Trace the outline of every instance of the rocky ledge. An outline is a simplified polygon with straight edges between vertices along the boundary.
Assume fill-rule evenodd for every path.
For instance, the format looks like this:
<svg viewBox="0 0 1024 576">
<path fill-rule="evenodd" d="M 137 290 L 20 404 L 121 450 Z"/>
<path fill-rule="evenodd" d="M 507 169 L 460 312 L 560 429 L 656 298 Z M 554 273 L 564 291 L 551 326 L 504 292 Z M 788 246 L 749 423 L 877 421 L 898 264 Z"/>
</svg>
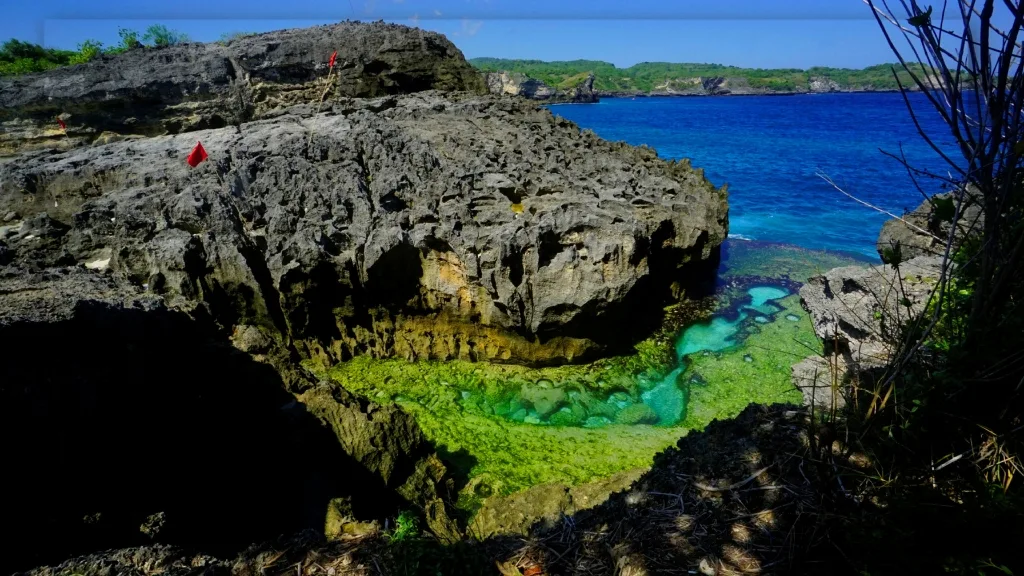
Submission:
<svg viewBox="0 0 1024 576">
<path fill-rule="evenodd" d="M 611 352 L 660 319 L 662 306 L 705 278 L 727 233 L 728 196 L 687 164 L 661 161 L 652 150 L 607 143 L 527 101 L 484 95 L 479 77 L 447 39 L 390 24 L 343 24 L 304 31 L 277 32 L 218 45 L 147 49 L 51 72 L 0 81 L 0 318 L 0 345 L 11 360 L 0 365 L 5 450 L 13 470 L 34 470 L 3 498 L 3 522 L 23 534 L 7 563 L 24 567 L 106 547 L 165 541 L 228 548 L 293 529 L 312 527 L 336 536 L 360 530 L 358 521 L 393 517 L 399 506 L 416 508 L 440 540 L 456 539 L 462 530 L 448 515 L 451 483 L 445 468 L 407 414 L 359 399 L 313 377 L 298 365 L 304 359 L 330 364 L 356 355 L 555 364 Z M 210 159 L 191 169 L 184 158 L 200 140 Z M 326 59 L 336 49 L 340 66 L 325 86 Z M 69 126 L 66 136 L 51 124 L 59 113 Z"/>
<path fill-rule="evenodd" d="M 843 395 L 838 393 L 855 379 L 870 376 L 870 371 L 888 366 L 893 358 L 892 343 L 900 339 L 908 323 L 921 316 L 926 310 L 941 276 L 943 261 L 938 236 L 949 231 L 934 214 L 935 206 L 949 197 L 940 195 L 923 203 L 919 208 L 902 220 L 894 219 L 884 225 L 877 243 L 879 254 L 885 263 L 872 266 L 854 266 L 832 269 L 823 275 L 812 278 L 800 290 L 801 304 L 811 315 L 816 335 L 825 343 L 825 355 L 809 358 L 793 366 L 793 381 L 804 393 L 805 403 L 829 408 L 843 405 Z M 977 219 L 980 213 L 975 206 L 964 212 Z M 900 254 L 900 259 L 893 261 L 894 254 Z"/>
<path fill-rule="evenodd" d="M 338 53 L 327 97 L 370 97 L 417 92 L 430 89 L 485 92 L 484 82 L 455 46 L 442 35 L 387 23 L 345 23 L 308 29 L 292 29 L 234 39 L 228 43 L 190 44 L 157 48 L 140 48 L 117 56 L 105 55 L 90 63 L 57 69 L 46 73 L 0 79 L 0 156 L 32 148 L 63 148 L 82 143 L 102 142 L 116 135 L 154 136 L 235 125 L 275 115 L 280 108 L 317 101 L 327 87 L 328 61 L 334 50 Z M 61 131 L 54 118 L 63 117 L 68 131 Z"/>
</svg>

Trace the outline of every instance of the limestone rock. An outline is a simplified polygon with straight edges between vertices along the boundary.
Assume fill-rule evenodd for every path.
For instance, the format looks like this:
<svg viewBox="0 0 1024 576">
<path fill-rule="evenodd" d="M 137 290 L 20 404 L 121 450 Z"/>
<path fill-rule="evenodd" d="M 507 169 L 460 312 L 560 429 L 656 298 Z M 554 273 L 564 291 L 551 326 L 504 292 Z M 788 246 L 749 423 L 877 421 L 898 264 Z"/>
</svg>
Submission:
<svg viewBox="0 0 1024 576">
<path fill-rule="evenodd" d="M 812 318 L 815 332 L 823 341 L 835 343 L 852 354 L 857 364 L 868 366 L 881 366 L 888 360 L 883 349 L 879 345 L 899 337 L 906 322 L 923 312 L 938 281 L 941 263 L 939 259 L 932 257 L 918 257 L 902 264 L 897 268 L 885 264 L 866 267 L 853 266 L 834 269 L 821 276 L 812 278 L 800 290 L 801 302 Z"/>
<path fill-rule="evenodd" d="M 502 71 L 483 74 L 488 89 L 492 94 L 501 95 L 521 96 L 527 99 L 542 101 L 549 103 L 594 103 L 599 101 L 598 95 L 593 86 L 595 77 L 592 73 L 573 87 L 561 90 L 550 86 L 541 81 L 517 72 Z"/>
<path fill-rule="evenodd" d="M 842 91 L 839 83 L 832 79 L 825 77 L 811 77 L 809 81 L 808 90 L 813 93 L 836 92 Z"/>
<path fill-rule="evenodd" d="M 848 378 L 869 370 L 887 365 L 892 355 L 891 345 L 900 338 L 906 325 L 925 311 L 941 272 L 941 257 L 920 256 L 895 267 L 886 264 L 837 268 L 809 280 L 800 290 L 801 303 L 810 314 L 816 335 L 825 343 L 825 351 L 829 358 L 811 358 L 793 366 L 793 382 L 804 394 L 805 402 L 828 408 L 842 406 L 842 393 L 833 397 L 834 384 L 843 392 L 849 383 Z"/>
<path fill-rule="evenodd" d="M 876 244 L 879 254 L 886 263 L 891 260 L 896 250 L 903 261 L 919 256 L 940 256 L 944 253 L 955 209 L 953 193 L 938 194 L 923 203 L 901 220 L 891 219 L 884 224 Z M 954 251 L 972 229 L 977 234 L 983 229 L 984 219 L 979 200 L 975 195 L 969 195 L 964 203 L 963 211 L 954 240 Z"/>
<path fill-rule="evenodd" d="M 109 142 L 119 136 L 172 134 L 234 125 L 275 114 L 278 108 L 317 101 L 323 91 L 329 56 L 335 51 L 339 52 L 328 99 L 345 96 L 367 97 L 416 92 L 429 89 L 485 91 L 484 83 L 451 42 L 439 34 L 392 24 L 343 22 L 335 25 L 278 31 L 235 39 L 228 43 L 190 44 L 156 48 L 141 48 L 118 55 L 107 55 L 85 64 L 61 68 L 43 73 L 0 78 L 0 155 L 31 148 L 61 147 L 98 140 Z M 66 136 L 53 119 L 59 114 L 68 125 Z"/>
<path fill-rule="evenodd" d="M 235 327 L 231 340 L 233 345 L 241 351 L 249 353 L 264 353 L 269 351 L 273 347 L 274 343 L 272 337 L 266 330 L 256 326 L 246 325 L 240 325 Z"/>
<path fill-rule="evenodd" d="M 648 149 L 608 143 L 523 101 L 432 93 L 333 103 L 322 116 L 310 119 L 308 107 L 291 108 L 273 119 L 188 134 L 119 142 L 64 152 L 31 152 L 0 162 L 0 213 L 16 209 L 25 217 L 18 234 L 5 238 L 6 259 L 28 270 L 95 261 L 100 251 L 109 253 L 108 272 L 184 311 L 202 305 L 229 330 L 235 325 L 261 326 L 294 343 L 304 355 L 330 363 L 358 354 L 388 357 L 514 361 L 541 364 L 580 359 L 625 342 L 622 328 L 659 314 L 673 282 L 694 280 L 727 233 L 727 195 L 685 164 L 664 162 Z M 182 161 L 198 138 L 212 157 L 194 170 Z"/>
</svg>

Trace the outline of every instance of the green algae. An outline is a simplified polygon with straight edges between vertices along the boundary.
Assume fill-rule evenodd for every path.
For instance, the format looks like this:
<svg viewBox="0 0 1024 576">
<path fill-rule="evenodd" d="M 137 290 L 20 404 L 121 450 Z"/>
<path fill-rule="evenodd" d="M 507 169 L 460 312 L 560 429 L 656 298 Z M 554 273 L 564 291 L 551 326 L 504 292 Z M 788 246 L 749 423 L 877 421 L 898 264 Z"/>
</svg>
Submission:
<svg viewBox="0 0 1024 576">
<path fill-rule="evenodd" d="M 757 310 L 763 309 L 769 302 L 783 298 L 789 294 L 786 291 L 773 286 L 756 286 L 747 290 L 751 298 L 750 308 Z"/>
<path fill-rule="evenodd" d="M 416 362 L 360 358 L 332 367 L 326 374 L 348 390 L 380 403 L 395 403 L 414 415 L 424 433 L 444 457 L 469 479 L 459 498 L 459 506 L 468 512 L 476 509 L 485 497 L 511 495 L 540 484 L 557 483 L 573 487 L 618 473 L 649 466 L 655 454 L 674 444 L 690 430 L 701 429 L 713 420 L 733 417 L 750 403 L 800 402 L 800 394 L 790 383 L 790 365 L 811 354 L 817 344 L 809 320 L 799 307 L 799 298 L 777 287 L 756 285 L 721 299 L 729 305 L 708 322 L 693 324 L 679 334 L 676 343 L 689 342 L 689 346 L 673 346 L 671 342 L 659 336 L 638 344 L 634 355 L 603 360 L 591 364 L 542 368 L 463 362 Z M 767 323 L 758 323 L 742 310 L 756 305 Z"/>
<path fill-rule="evenodd" d="M 507 383 L 534 381 L 547 377 L 553 384 L 571 373 L 578 381 L 587 380 L 586 370 L 594 367 L 565 367 L 534 370 L 515 366 L 484 365 L 465 362 L 408 362 L 401 360 L 375 360 L 360 357 L 338 365 L 328 371 L 329 376 L 350 391 L 379 402 L 395 402 L 414 416 L 428 439 L 435 443 L 441 452 L 462 463 L 473 487 L 460 495 L 460 507 L 471 510 L 478 501 L 480 493 L 509 495 L 539 484 L 554 482 L 576 485 L 627 470 L 649 466 L 654 454 L 674 444 L 684 432 L 677 427 L 640 426 L 614 423 L 608 417 L 599 427 L 539 426 L 499 415 L 520 413 L 523 421 L 527 411 L 513 401 L 489 406 L 480 401 L 481 394 L 463 394 L 471 390 L 507 391 L 513 387 Z M 556 414 L 567 414 L 560 409 Z"/>
<path fill-rule="evenodd" d="M 736 318 L 730 319 L 726 317 L 716 317 L 705 323 L 697 324 L 687 329 L 679 340 L 676 349 L 677 355 L 681 357 L 702 351 L 720 351 L 736 345 L 735 337 L 738 332 L 740 323 L 748 317 L 745 313 L 740 313 Z"/>
<path fill-rule="evenodd" d="M 713 298 L 666 308 L 667 324 L 652 337 L 637 344 L 632 355 L 601 360 L 590 364 L 542 368 L 465 362 L 416 362 L 359 358 L 319 372 L 352 392 L 379 403 L 396 403 L 415 417 L 426 437 L 464 481 L 457 505 L 470 514 L 486 500 L 508 497 L 540 485 L 581 486 L 628 471 L 649 467 L 655 454 L 674 444 L 689 431 L 702 429 L 713 420 L 735 417 L 750 403 L 801 403 L 801 395 L 791 382 L 791 365 L 821 350 L 809 320 L 794 292 L 802 281 L 829 268 L 858 263 L 858 258 L 763 243 L 726 242 L 718 290 Z"/>
<path fill-rule="evenodd" d="M 714 419 L 724 419 L 736 416 L 749 404 L 802 403 L 801 393 L 792 385 L 791 365 L 819 352 L 820 346 L 809 319 L 800 307 L 799 296 L 793 295 L 774 302 L 782 308 L 774 321 L 767 324 L 754 324 L 748 327 L 741 346 L 718 353 L 703 353 L 690 356 L 687 374 L 691 380 L 688 413 L 681 427 L 689 429 L 701 429 Z M 797 321 L 788 320 L 788 316 L 797 316 Z"/>
</svg>

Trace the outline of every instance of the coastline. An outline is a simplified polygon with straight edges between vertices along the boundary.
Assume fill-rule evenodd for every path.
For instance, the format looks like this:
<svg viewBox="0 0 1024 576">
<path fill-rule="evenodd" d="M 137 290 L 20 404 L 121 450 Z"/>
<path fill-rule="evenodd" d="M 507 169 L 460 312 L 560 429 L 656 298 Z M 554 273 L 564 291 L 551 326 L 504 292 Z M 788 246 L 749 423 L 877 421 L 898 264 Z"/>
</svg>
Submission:
<svg viewBox="0 0 1024 576">
<path fill-rule="evenodd" d="M 783 92 L 779 91 L 751 92 L 700 93 L 660 92 L 636 93 L 610 92 L 598 92 L 597 97 L 602 98 L 646 98 L 669 97 L 673 98 L 682 97 L 732 97 L 755 96 L 789 96 L 835 94 L 868 94 L 891 93 L 900 93 L 899 89 L 853 90 L 846 90 L 818 91 L 791 91 Z M 912 92 L 917 92 L 917 90 L 908 90 Z"/>
<path fill-rule="evenodd" d="M 901 90 L 895 89 L 842 89 L 826 91 L 799 91 L 781 92 L 777 91 L 755 92 L 751 91 L 714 93 L 672 92 L 625 93 L 621 92 L 594 92 L 595 100 L 581 100 L 565 99 L 561 98 L 545 99 L 527 98 L 536 101 L 545 106 L 551 106 L 573 104 L 594 104 L 603 99 L 672 98 L 685 98 L 758 97 L 788 97 L 810 95 L 854 94 L 899 94 Z M 914 89 L 906 89 L 907 92 L 916 93 L 921 91 Z"/>
</svg>

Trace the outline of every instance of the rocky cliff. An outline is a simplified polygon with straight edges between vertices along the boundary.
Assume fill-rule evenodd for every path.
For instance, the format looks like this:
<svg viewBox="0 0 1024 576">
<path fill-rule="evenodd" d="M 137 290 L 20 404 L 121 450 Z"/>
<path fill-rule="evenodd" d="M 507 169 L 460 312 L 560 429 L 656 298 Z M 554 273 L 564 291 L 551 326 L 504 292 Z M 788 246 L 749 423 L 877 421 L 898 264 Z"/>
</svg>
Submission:
<svg viewBox="0 0 1024 576">
<path fill-rule="evenodd" d="M 598 95 L 602 97 L 688 96 L 764 95 L 785 95 L 815 93 L 869 91 L 842 87 L 834 80 L 824 77 L 810 77 L 806 88 L 792 89 L 772 88 L 752 85 L 749 79 L 744 77 L 710 76 L 672 79 L 658 85 L 648 92 L 630 91 L 598 91 Z"/>
<path fill-rule="evenodd" d="M 252 501 L 275 485 L 275 511 L 306 510 L 280 526 L 321 528 L 333 518 L 380 519 L 404 504 L 418 509 L 442 541 L 459 533 L 446 511 L 450 478 L 407 414 L 355 398 L 298 367 L 303 358 L 330 364 L 354 356 L 562 363 L 613 351 L 660 317 L 663 303 L 684 294 L 691 281 L 701 281 L 727 232 L 727 197 L 687 164 L 661 161 L 652 150 L 605 142 L 527 101 L 483 95 L 480 78 L 442 36 L 385 24 L 343 24 L 303 31 L 284 31 L 216 45 L 145 49 L 49 73 L 0 80 L 0 333 L 10 359 L 1 369 L 6 449 L 16 469 L 39 469 L 54 482 L 122 453 L 135 471 L 154 466 L 166 456 L 145 446 L 151 432 L 174 464 L 195 466 L 194 482 L 208 490 L 197 502 L 163 499 L 172 486 L 156 479 L 138 507 L 123 508 L 116 485 L 93 499 L 89 488 L 117 476 L 117 466 L 57 498 L 56 485 L 29 482 L 4 500 L 5 519 L 33 526 L 27 541 L 46 543 L 53 555 L 95 546 L 127 545 L 161 530 L 210 538 L 243 527 L 238 538 L 263 538 L 274 522 L 254 523 Z M 234 494 L 211 470 L 229 469 L 239 484 L 257 459 L 280 471 L 249 493 Z M 183 160 L 199 140 L 210 159 L 192 169 Z M 360 486 L 373 486 L 380 508 L 360 506 Z M 265 453 L 246 436 L 250 426 L 268 433 Z M 203 524 L 204 503 L 222 505 L 217 521 Z M 325 60 L 338 49 L 338 65 L 327 85 Z M 53 128 L 58 113 L 68 125 L 67 136 Z M 289 501 L 308 492 L 313 499 L 298 506 Z M 316 102 L 326 86 L 328 97 L 318 115 Z M 101 510 L 114 524 L 95 523 Z"/>
<path fill-rule="evenodd" d="M 548 103 L 596 103 L 599 99 L 594 87 L 595 76 L 591 74 L 587 75 L 583 80 L 566 89 L 556 89 L 539 80 L 529 77 L 522 73 L 502 71 L 483 74 L 489 91 L 493 94 L 519 96 L 532 100 L 542 101 Z"/>
<path fill-rule="evenodd" d="M 483 92 L 485 87 L 477 72 L 465 61 L 460 51 L 442 35 L 390 24 L 343 23 L 309 29 L 294 29 L 238 38 L 228 43 L 194 44 L 132 50 L 122 55 L 107 55 L 87 64 L 57 69 L 46 73 L 0 79 L 0 155 L 35 148 L 64 148 L 81 143 L 101 142 L 113 135 L 153 136 L 229 126 L 264 118 L 292 105 L 317 101 L 327 85 L 328 61 L 334 50 L 338 52 L 328 97 L 370 97 L 435 89 Z M 63 117 L 68 128 L 64 135 L 54 118 Z"/>
<path fill-rule="evenodd" d="M 546 363 L 578 358 L 616 344 L 618 321 L 651 313 L 673 282 L 686 282 L 686 265 L 708 258 L 726 235 L 726 196 L 687 166 L 659 160 L 652 151 L 608 143 L 524 102 L 425 93 L 411 96 L 330 102 L 321 116 L 313 118 L 309 106 L 281 111 L 276 118 L 182 135 L 136 139 L 68 151 L 27 153 L 2 161 L 0 213 L 14 215 L 5 227 L 5 260 L 26 270 L 75 264 L 110 273 L 185 310 L 203 305 L 228 328 L 250 325 L 329 363 L 359 354 L 414 359 L 465 359 Z M 182 158 L 199 139 L 212 159 L 192 170 Z"/>
</svg>

